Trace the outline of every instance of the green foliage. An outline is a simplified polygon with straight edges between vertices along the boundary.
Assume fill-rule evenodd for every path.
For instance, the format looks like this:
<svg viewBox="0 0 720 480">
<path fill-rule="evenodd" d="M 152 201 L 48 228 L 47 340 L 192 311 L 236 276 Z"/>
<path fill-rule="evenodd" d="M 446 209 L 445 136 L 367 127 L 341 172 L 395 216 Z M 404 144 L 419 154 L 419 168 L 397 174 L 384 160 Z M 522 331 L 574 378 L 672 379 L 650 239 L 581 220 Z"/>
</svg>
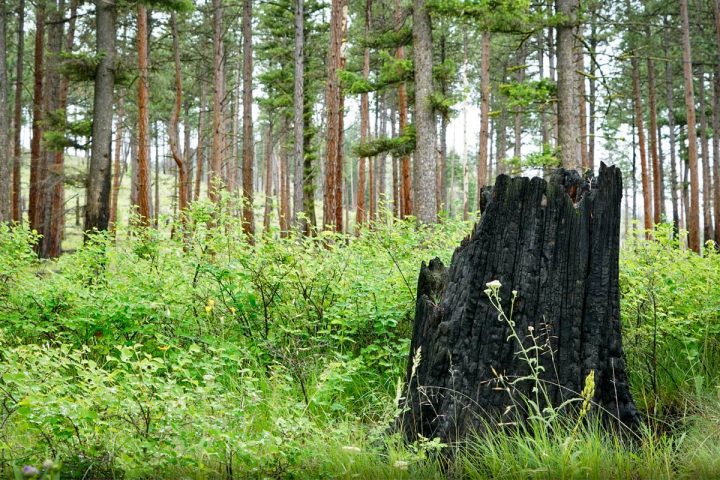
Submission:
<svg viewBox="0 0 720 480">
<path fill-rule="evenodd" d="M 508 107 L 520 107 L 524 108 L 533 105 L 541 106 L 550 104 L 556 99 L 556 84 L 549 79 L 545 78 L 540 80 L 534 81 L 515 82 L 502 84 L 499 85 L 500 93 L 504 95 L 508 98 Z"/>
<path fill-rule="evenodd" d="M 118 242 L 103 234 L 58 260 L 39 262 L 31 249 L 37 237 L 23 228 L 0 225 L 0 469 L 11 475 L 29 465 L 42 473 L 46 459 L 67 478 L 214 478 L 233 472 L 259 478 L 438 478 L 443 470 L 436 459 L 439 448 L 455 448 L 452 470 L 468 478 L 712 478 L 720 471 L 720 410 L 716 390 L 720 360 L 719 255 L 710 249 L 703 258 L 679 248 L 668 226 L 657 230 L 655 241 L 629 240 L 621 254 L 621 283 L 624 342 L 635 399 L 648 415 L 648 428 L 637 437 L 623 438 L 558 411 L 549 418 L 544 410 L 533 425 L 490 430 L 464 447 L 448 447 L 431 438 L 408 446 L 385 430 L 394 414 L 406 366 L 415 300 L 415 281 L 420 260 L 438 255 L 446 262 L 471 224 L 449 220 L 434 227 L 416 228 L 413 221 L 382 224 L 351 237 L 327 233 L 314 238 L 280 238 L 276 230 L 251 245 L 246 242 L 230 204 L 193 203 L 187 243 L 171 239 L 167 230 L 118 231 Z M 541 351 L 525 350 L 530 360 Z M 538 376 L 531 368 L 528 381 Z"/>
<path fill-rule="evenodd" d="M 411 82 L 414 78 L 414 66 L 412 60 L 408 58 L 400 59 L 386 52 L 381 52 L 381 58 L 382 64 L 380 70 L 380 82 L 384 85 L 393 85 L 404 82 Z"/>
<path fill-rule="evenodd" d="M 394 49 L 403 46 L 411 45 L 412 41 L 412 32 L 411 28 L 407 26 L 403 26 L 400 30 L 391 30 L 380 32 L 371 32 L 370 36 L 361 40 L 361 46 L 373 49 Z"/>
<path fill-rule="evenodd" d="M 363 144 L 358 144 L 353 151 L 360 157 L 372 157 L 387 152 L 391 153 L 394 157 L 399 157 L 410 154 L 415 149 L 416 135 L 416 131 L 413 124 L 408 126 L 400 136 L 391 138 L 387 137 L 375 138 Z"/>
<path fill-rule="evenodd" d="M 678 247 L 678 239 L 672 235 L 672 226 L 664 225 L 655 232 L 656 242 L 633 239 L 627 247 L 620 271 L 623 300 L 623 317 L 626 328 L 626 343 L 632 347 L 628 351 L 628 362 L 635 377 L 633 384 L 639 392 L 636 396 L 646 403 L 648 410 L 660 415 L 663 408 L 672 410 L 684 402 L 688 395 L 699 394 L 720 381 L 717 366 L 720 359 L 720 296 L 717 291 L 720 280 L 720 255 L 712 248 L 707 248 L 703 258 Z"/>
<path fill-rule="evenodd" d="M 531 23 L 539 21 L 533 17 L 538 14 L 531 14 L 529 0 L 432 0 L 427 3 L 429 8 L 438 15 L 454 18 L 464 18 L 477 23 L 481 30 L 516 33 L 530 30 Z"/>
</svg>

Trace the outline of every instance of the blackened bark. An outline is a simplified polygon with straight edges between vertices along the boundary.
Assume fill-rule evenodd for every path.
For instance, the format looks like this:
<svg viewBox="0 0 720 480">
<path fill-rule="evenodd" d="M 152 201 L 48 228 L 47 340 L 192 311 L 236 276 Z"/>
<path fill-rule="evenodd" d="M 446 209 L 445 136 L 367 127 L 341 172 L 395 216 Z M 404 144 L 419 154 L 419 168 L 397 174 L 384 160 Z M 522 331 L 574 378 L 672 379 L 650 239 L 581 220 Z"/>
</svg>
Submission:
<svg viewBox="0 0 720 480">
<path fill-rule="evenodd" d="M 548 342 L 538 362 L 546 369 L 539 376 L 553 406 L 580 395 L 589 372 L 594 370 L 596 412 L 605 412 L 605 419 L 634 427 L 641 420 L 629 392 L 620 332 L 618 273 L 622 183 L 619 169 L 601 164 L 599 176 L 592 180 L 592 188 L 573 171 L 558 170 L 548 182 L 540 178 L 515 178 L 499 175 L 482 216 L 470 237 L 455 251 L 449 270 L 437 258 L 422 266 L 418 282 L 416 315 L 407 374 L 406 409 L 396 424 L 408 439 L 440 437 L 444 442 L 460 440 L 471 431 L 504 422 L 513 422 L 527 417 L 522 396 L 535 399 L 534 381 L 510 382 L 529 373 L 528 363 L 523 360 L 508 323 L 500 321 L 484 290 L 487 282 L 499 280 L 503 311 L 510 313 L 511 291 L 517 291 L 512 320 L 525 349 L 533 346 L 532 334 L 539 343 Z M 419 348 L 421 359 L 418 365 L 412 360 Z M 541 409 L 547 404 L 540 400 Z"/>
</svg>

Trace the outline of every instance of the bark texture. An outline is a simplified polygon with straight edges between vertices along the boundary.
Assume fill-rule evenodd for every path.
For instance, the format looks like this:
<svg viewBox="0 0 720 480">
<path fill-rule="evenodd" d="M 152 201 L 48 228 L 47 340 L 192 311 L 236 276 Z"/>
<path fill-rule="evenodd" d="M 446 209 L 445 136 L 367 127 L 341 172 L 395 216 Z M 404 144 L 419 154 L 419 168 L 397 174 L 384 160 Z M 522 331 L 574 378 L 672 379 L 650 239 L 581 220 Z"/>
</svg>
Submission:
<svg viewBox="0 0 720 480">
<path fill-rule="evenodd" d="M 293 183 L 293 224 L 301 231 L 305 232 L 307 221 L 302 216 L 304 201 L 303 181 L 304 157 L 304 56 L 304 0 L 295 0 L 294 4 L 295 10 L 294 18 L 295 22 L 294 66 L 294 95 L 293 99 L 294 117 L 294 169 L 295 173 Z"/>
<path fill-rule="evenodd" d="M 170 20 L 173 44 L 173 52 L 175 72 L 175 99 L 169 125 L 169 141 L 172 156 L 176 164 L 177 168 L 179 182 L 178 189 L 178 206 L 181 213 L 181 223 L 184 223 L 184 213 L 187 208 L 189 202 L 188 197 L 188 185 L 189 181 L 188 176 L 187 166 L 184 161 L 179 145 L 179 128 L 178 124 L 182 105 L 182 97 L 183 93 L 178 29 L 177 25 L 176 14 L 172 11 Z"/>
<path fill-rule="evenodd" d="M 150 196 L 149 145 L 149 122 L 148 99 L 149 95 L 148 76 L 148 19 L 147 11 L 144 5 L 139 4 L 137 8 L 138 25 L 137 30 L 138 62 L 139 75 L 138 90 L 138 143 L 137 166 L 137 211 L 140 223 L 147 225 L 151 218 Z"/>
<path fill-rule="evenodd" d="M 635 123 L 638 135 L 638 144 L 640 156 L 641 169 L 642 191 L 644 211 L 643 216 L 645 233 L 649 239 L 653 228 L 653 213 L 652 193 L 650 185 L 650 174 L 646 154 L 645 134 L 643 116 L 643 109 L 640 90 L 639 69 L 637 57 L 633 56 L 631 60 L 632 68 L 632 79 L 633 99 L 635 118 Z"/>
<path fill-rule="evenodd" d="M 342 192 L 339 188 L 342 182 L 342 95 L 340 81 L 338 73 L 342 66 L 342 49 L 344 24 L 344 2 L 340 0 L 333 0 L 331 4 L 330 31 L 330 36 L 328 60 L 328 75 L 326 89 L 327 137 L 324 186 L 323 219 L 323 224 L 332 230 L 342 232 L 343 219 L 342 214 Z"/>
<path fill-rule="evenodd" d="M 92 142 L 86 201 L 84 231 L 107 230 L 110 224 L 111 198 L 111 175 L 112 123 L 113 113 L 112 109 L 115 78 L 116 3 L 96 0 L 96 18 L 97 26 L 96 51 L 103 54 L 96 71 L 95 79 Z"/>
<path fill-rule="evenodd" d="M 13 159 L 12 202 L 12 220 L 22 224 L 21 178 L 22 154 L 21 136 L 22 120 L 22 99 L 24 67 L 24 43 L 25 33 L 24 29 L 25 15 L 25 4 L 24 0 L 18 1 L 17 26 L 17 45 L 16 68 L 13 131 Z"/>
<path fill-rule="evenodd" d="M 4 0 L 0 4 L 0 49 L 3 51 L 0 54 L 0 105 L 4 106 L 0 110 L 0 223 L 10 223 L 11 219 L 11 179 L 12 161 L 8 147 L 9 143 L 8 109 L 6 108 L 8 97 L 7 66 L 6 62 L 7 52 L 6 37 L 7 7 Z"/>
<path fill-rule="evenodd" d="M 223 117 L 224 82 L 223 17 L 223 0 L 213 0 L 213 115 L 212 120 L 213 130 L 212 145 L 208 173 L 208 198 L 215 203 L 219 200 L 219 193 L 222 183 L 223 145 L 225 134 L 225 125 Z"/>
<path fill-rule="evenodd" d="M 416 216 L 419 222 L 427 224 L 436 223 L 438 210 L 436 191 L 437 160 L 436 145 L 436 126 L 431 97 L 433 90 L 433 83 L 432 70 L 433 64 L 431 23 L 429 13 L 424 0 L 415 0 L 413 11 L 413 34 L 415 78 L 415 107 L 414 118 L 417 135 L 415 154 L 414 175 L 414 199 Z"/>
<path fill-rule="evenodd" d="M 404 218 L 412 214 L 413 210 L 411 191 L 410 164 L 410 159 L 409 155 L 403 155 L 400 160 L 400 196 L 398 204 L 399 208 L 399 217 Z M 401 136 L 408 126 L 408 116 L 407 91 L 405 82 L 401 82 L 398 86 L 398 107 L 399 125 L 398 132 Z M 395 10 L 394 15 L 395 25 L 398 30 L 402 27 L 403 15 L 400 0 L 395 0 Z M 401 61 L 405 59 L 405 52 L 403 46 L 398 46 L 396 53 L 396 58 Z"/>
<path fill-rule="evenodd" d="M 247 236 L 249 241 L 253 242 L 255 227 L 253 205 L 253 177 L 254 155 L 254 141 L 252 111 L 252 85 L 253 65 L 252 42 L 252 0 L 244 0 L 243 5 L 242 34 L 243 38 L 243 71 L 242 75 L 243 85 L 243 212 L 243 229 Z"/>
<path fill-rule="evenodd" d="M 481 102 L 479 148 L 477 170 L 477 191 L 479 191 L 487 184 L 489 157 L 488 147 L 489 145 L 489 123 L 490 101 L 490 33 L 486 31 L 482 35 L 481 75 Z"/>
<path fill-rule="evenodd" d="M 608 422 L 636 426 L 640 420 L 629 391 L 621 340 L 619 306 L 619 245 L 622 181 L 619 169 L 601 164 L 598 177 L 586 182 L 574 171 L 558 170 L 549 180 L 499 176 L 492 190 L 486 188 L 483 214 L 470 237 L 456 250 L 448 270 L 438 258 L 422 265 L 418 281 L 416 314 L 406 381 L 405 411 L 395 424 L 410 441 L 421 436 L 451 442 L 503 422 L 521 421 L 528 415 L 522 397 L 535 399 L 534 381 L 510 382 L 529 373 L 528 363 L 518 353 L 520 340 L 526 349 L 534 345 L 529 333 L 544 347 L 538 363 L 546 368 L 540 375 L 549 401 L 556 407 L 566 399 L 578 396 L 589 373 L 594 370 L 595 386 L 595 412 L 605 412 Z M 517 291 L 512 318 L 519 340 L 510 338 L 512 331 L 508 322 L 501 321 L 484 291 L 488 282 L 498 280 L 502 285 L 499 289 L 504 311 L 510 313 L 511 291 Z M 420 364 L 412 361 L 420 348 Z M 540 395 L 540 409 L 547 404 Z"/>
<path fill-rule="evenodd" d="M 689 233 L 688 247 L 699 254 L 701 247 L 699 224 L 700 205 L 699 200 L 699 185 L 698 162 L 696 120 L 692 67 L 692 56 L 690 40 L 688 6 L 687 0 L 680 0 L 680 13 L 682 24 L 683 67 L 685 100 L 687 115 L 687 123 L 689 127 L 687 132 L 688 144 L 688 161 L 690 180 L 690 203 L 687 218 L 687 229 Z"/>
<path fill-rule="evenodd" d="M 557 97 L 558 145 L 563 167 L 568 168 L 581 168 L 581 163 L 579 129 L 577 116 L 578 116 L 577 94 L 574 49 L 576 40 L 577 24 L 577 11 L 579 7 L 579 0 L 556 0 L 556 13 L 562 16 L 563 21 L 557 28 Z"/>
</svg>

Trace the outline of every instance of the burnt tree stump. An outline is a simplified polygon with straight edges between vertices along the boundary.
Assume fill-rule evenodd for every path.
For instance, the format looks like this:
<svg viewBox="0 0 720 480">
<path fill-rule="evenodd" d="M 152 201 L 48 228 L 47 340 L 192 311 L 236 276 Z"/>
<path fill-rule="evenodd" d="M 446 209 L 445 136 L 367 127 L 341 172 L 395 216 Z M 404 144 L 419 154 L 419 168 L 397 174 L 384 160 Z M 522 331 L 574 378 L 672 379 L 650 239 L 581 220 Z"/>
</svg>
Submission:
<svg viewBox="0 0 720 480">
<path fill-rule="evenodd" d="M 402 401 L 404 408 L 396 424 L 408 440 L 438 437 L 447 442 L 459 441 L 468 433 L 492 425 L 525 420 L 528 415 L 517 398 L 534 398 L 533 381 L 521 381 L 509 388 L 507 384 L 530 373 L 528 364 L 519 353 L 519 342 L 511 338 L 510 324 L 500 320 L 485 291 L 489 282 L 499 281 L 503 310 L 509 313 L 513 291 L 517 291 L 513 312 L 514 328 L 526 348 L 542 342 L 546 343 L 538 362 L 545 370 L 539 375 L 553 407 L 580 395 L 589 372 L 594 370 L 595 390 L 592 409 L 610 423 L 635 426 L 641 421 L 630 394 L 621 340 L 619 298 L 619 245 L 622 181 L 619 169 L 602 165 L 598 177 L 585 181 L 574 171 L 557 170 L 549 180 L 499 176 L 493 189 L 485 194 L 484 210 L 471 235 L 455 250 L 449 269 L 437 257 L 421 267 L 418 282 L 415 320 L 406 378 L 406 396 Z M 420 348 L 420 364 L 412 361 Z"/>
</svg>

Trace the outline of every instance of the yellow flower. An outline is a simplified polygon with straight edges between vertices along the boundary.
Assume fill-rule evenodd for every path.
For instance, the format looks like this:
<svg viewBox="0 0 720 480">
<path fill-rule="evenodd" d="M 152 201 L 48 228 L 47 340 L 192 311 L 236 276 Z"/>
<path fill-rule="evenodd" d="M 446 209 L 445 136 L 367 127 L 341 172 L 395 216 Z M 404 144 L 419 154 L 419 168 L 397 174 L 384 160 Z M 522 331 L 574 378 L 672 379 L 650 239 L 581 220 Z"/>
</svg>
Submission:
<svg viewBox="0 0 720 480">
<path fill-rule="evenodd" d="M 157 348 L 161 349 L 160 350 L 164 352 L 170 349 L 170 346 L 162 346 Z"/>
<path fill-rule="evenodd" d="M 215 303 L 216 302 L 212 299 L 209 299 L 207 305 L 205 306 L 205 310 L 208 314 L 213 310 Z"/>
</svg>

